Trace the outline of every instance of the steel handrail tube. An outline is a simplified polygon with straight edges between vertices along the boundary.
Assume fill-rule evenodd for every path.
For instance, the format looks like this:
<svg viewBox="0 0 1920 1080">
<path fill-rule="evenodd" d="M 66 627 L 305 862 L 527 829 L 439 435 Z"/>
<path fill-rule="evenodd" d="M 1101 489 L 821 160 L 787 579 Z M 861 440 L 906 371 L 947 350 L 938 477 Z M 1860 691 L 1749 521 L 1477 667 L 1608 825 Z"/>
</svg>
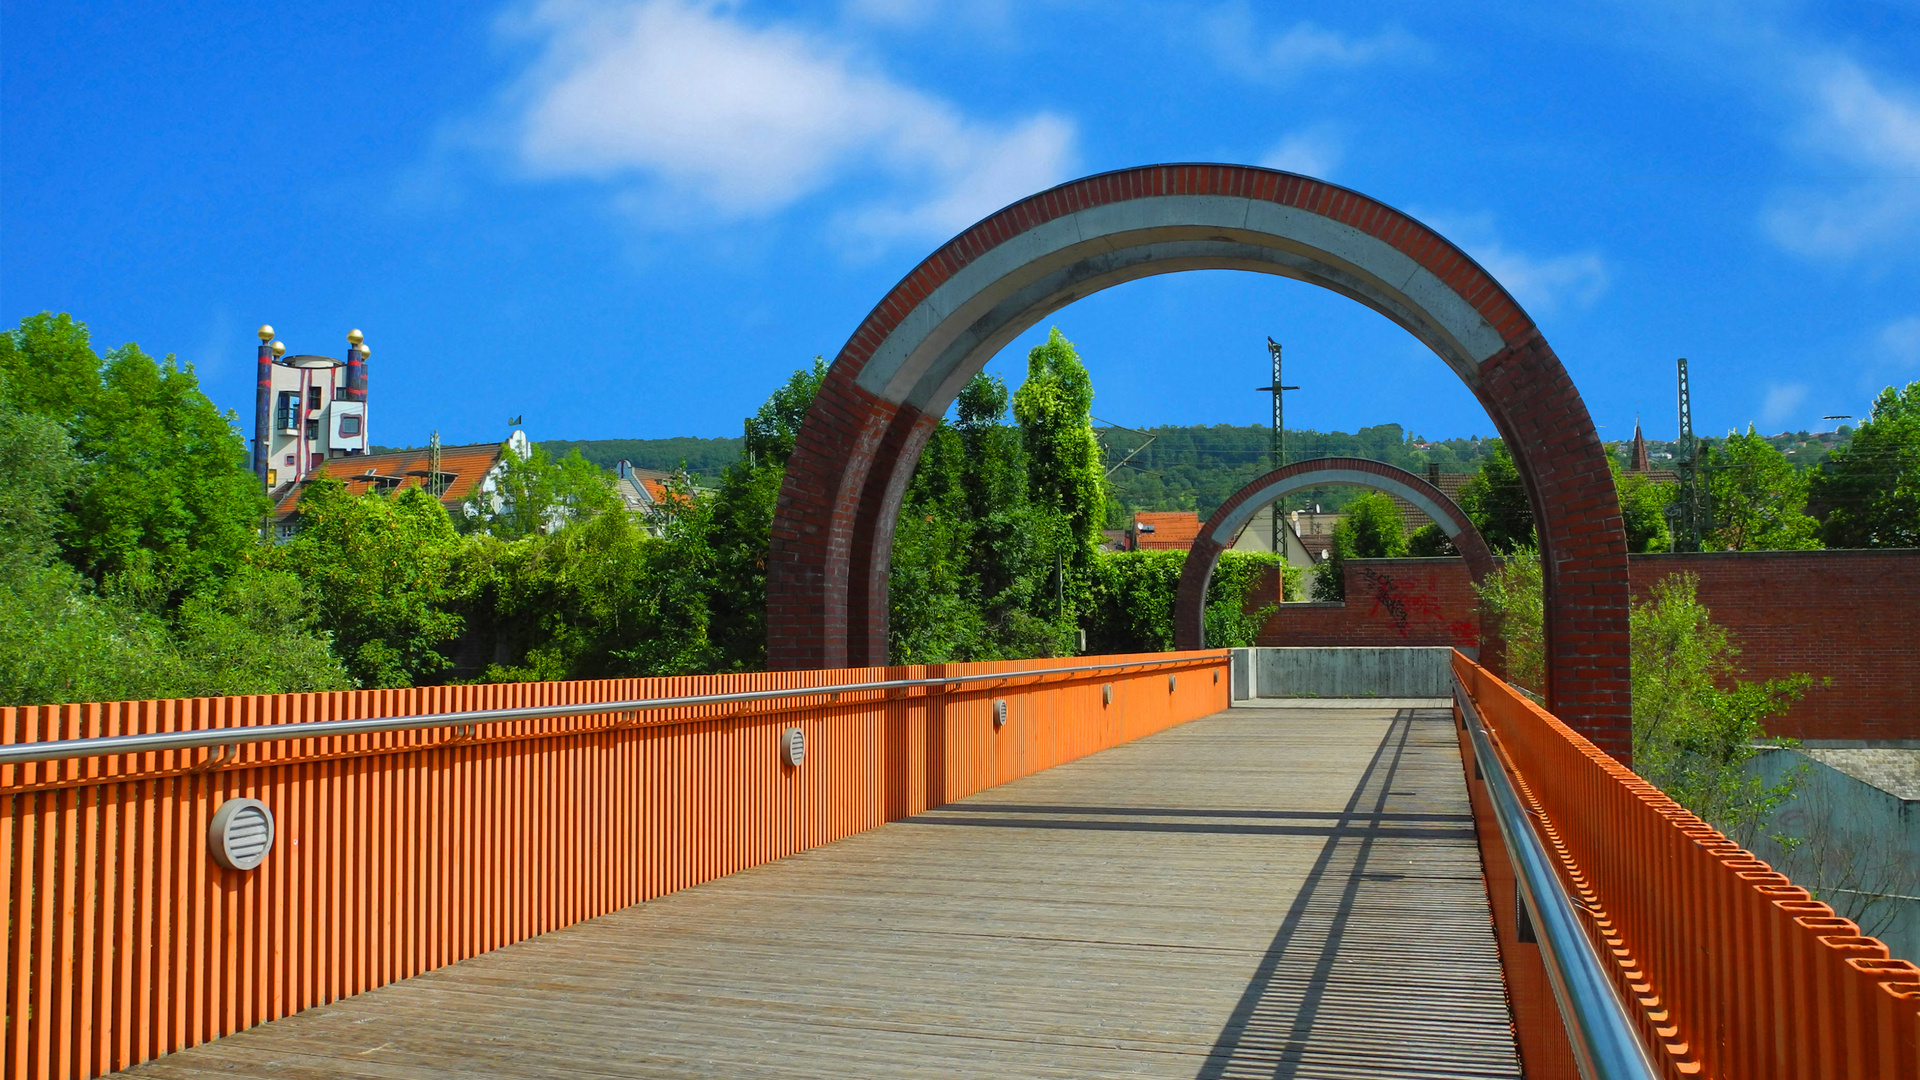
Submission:
<svg viewBox="0 0 1920 1080">
<path fill-rule="evenodd" d="M 712 704 L 741 703 L 783 698 L 1017 680 L 1044 676 L 1187 665 L 1228 659 L 1228 653 L 1167 659 L 974 674 L 621 701 L 323 721 L 309 721 L 230 728 L 194 730 L 0 745 L 0 765 L 78 758 L 189 749 L 246 743 L 333 737 L 470 724 L 654 710 Z"/>
<path fill-rule="evenodd" d="M 1468 721 L 1466 725 L 1522 897 L 1531 914 L 1548 979 L 1565 1025 L 1577 1067 L 1584 1080 L 1655 1080 L 1659 1074 L 1576 911 L 1496 751 L 1474 701 L 1456 672 L 1453 677 L 1455 697 Z"/>
</svg>

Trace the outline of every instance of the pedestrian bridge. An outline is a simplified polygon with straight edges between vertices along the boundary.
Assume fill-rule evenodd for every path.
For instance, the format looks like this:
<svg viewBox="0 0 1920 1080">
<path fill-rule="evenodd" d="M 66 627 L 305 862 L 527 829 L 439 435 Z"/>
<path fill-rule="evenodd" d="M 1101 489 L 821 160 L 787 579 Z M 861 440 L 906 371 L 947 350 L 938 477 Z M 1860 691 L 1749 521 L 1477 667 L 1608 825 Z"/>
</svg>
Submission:
<svg viewBox="0 0 1920 1080">
<path fill-rule="evenodd" d="M 1669 802 L 1532 704 L 1456 653 L 1440 699 L 1230 700 L 1227 655 L 1208 653 L 8 710 L 0 754 L 10 866 L 6 1076 L 272 1076 L 1116 1076 L 1165 1077 L 1920 1076 L 1920 972 Z"/>
</svg>

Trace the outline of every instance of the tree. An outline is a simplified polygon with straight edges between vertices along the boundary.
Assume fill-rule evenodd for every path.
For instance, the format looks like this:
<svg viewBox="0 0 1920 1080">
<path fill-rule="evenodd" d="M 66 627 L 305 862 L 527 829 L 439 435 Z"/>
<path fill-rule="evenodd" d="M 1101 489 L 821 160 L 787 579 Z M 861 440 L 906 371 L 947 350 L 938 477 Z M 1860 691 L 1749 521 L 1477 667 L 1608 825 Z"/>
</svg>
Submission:
<svg viewBox="0 0 1920 1080">
<path fill-rule="evenodd" d="M 1437 523 L 1430 522 L 1417 529 L 1407 538 L 1406 552 L 1407 556 L 1424 558 L 1458 556 L 1459 552 L 1452 540 Z"/>
<path fill-rule="evenodd" d="M 1458 504 L 1479 529 L 1488 545 L 1496 553 L 1505 553 L 1537 545 L 1532 506 L 1511 454 L 1502 442 L 1496 442 L 1478 471 L 1460 490 Z"/>
<path fill-rule="evenodd" d="M 1020 426 L 1027 463 L 1029 499 L 1064 516 L 1073 542 L 1071 550 L 1063 553 L 1068 566 L 1085 568 L 1097 546 L 1105 519 L 1105 483 L 1098 443 L 1092 427 L 1091 410 L 1093 391 L 1090 376 L 1071 343 L 1055 327 L 1046 342 L 1029 352 L 1027 377 L 1013 397 L 1013 412 Z"/>
<path fill-rule="evenodd" d="M 466 502 L 466 521 L 471 529 L 509 540 L 554 530 L 569 520 L 590 518 L 611 508 L 617 501 L 610 475 L 581 456 L 577 447 L 556 461 L 543 446 L 535 443 L 524 457 L 511 442 L 503 446 L 501 468 L 492 491 L 476 491 Z"/>
<path fill-rule="evenodd" d="M 1346 560 L 1360 558 L 1391 558 L 1405 555 L 1407 550 L 1403 517 L 1390 496 L 1377 492 L 1369 492 L 1348 505 L 1341 520 L 1332 533 L 1328 559 L 1315 568 L 1314 596 L 1316 600 L 1333 601 L 1344 599 L 1344 568 Z"/>
<path fill-rule="evenodd" d="M 725 668 L 735 670 L 758 670 L 766 666 L 766 584 L 771 525 L 787 462 L 803 422 L 826 376 L 827 365 L 818 355 L 810 368 L 797 370 L 745 421 L 742 459 L 725 468 L 708 519 L 712 590 L 709 633 Z"/>
<path fill-rule="evenodd" d="M 1543 570 L 1538 552 L 1533 547 L 1523 547 L 1511 553 L 1498 568 L 1476 587 L 1482 603 L 1482 617 L 1486 625 L 1496 628 L 1501 662 L 1507 682 L 1530 693 L 1544 686 L 1546 665 L 1543 602 Z"/>
<path fill-rule="evenodd" d="M 302 490 L 299 507 L 301 530 L 283 550 L 286 561 L 315 592 L 322 624 L 334 634 L 334 649 L 356 682 L 363 687 L 403 687 L 419 684 L 452 666 L 442 650 L 460 634 L 465 622 L 455 609 L 475 586 L 468 550 L 439 500 L 419 487 L 404 488 L 395 493 L 349 494 L 341 481 L 324 475 Z"/>
<path fill-rule="evenodd" d="M 1713 528 L 1706 541 L 1710 550 L 1783 550 L 1819 548 L 1818 522 L 1804 514 L 1809 489 L 1809 478 L 1786 460 L 1782 453 L 1750 426 L 1746 434 L 1729 433 L 1722 448 L 1706 447 L 1700 456 L 1711 486 Z"/>
<path fill-rule="evenodd" d="M 1697 578 L 1689 573 L 1667 577 L 1654 584 L 1643 601 L 1634 604 L 1630 616 L 1632 715 L 1635 771 L 1743 846 L 1751 847 L 1755 834 L 1768 826 L 1783 800 L 1791 794 L 1791 784 L 1768 786 L 1746 767 L 1766 742 L 1765 719 L 1780 712 L 1802 695 L 1812 680 L 1805 674 L 1758 682 L 1739 680 L 1738 648 L 1729 631 L 1712 623 L 1710 611 L 1696 598 Z"/>
<path fill-rule="evenodd" d="M 1671 549 L 1671 532 L 1665 511 L 1675 497 L 1675 484 L 1655 481 L 1644 475 L 1624 471 L 1616 460 L 1610 457 L 1609 462 L 1612 471 L 1630 553 L 1662 552 Z"/>
<path fill-rule="evenodd" d="M 1900 390 L 1888 386 L 1876 399 L 1869 419 L 1861 424 L 1847 445 L 1834 449 L 1826 467 L 1811 476 L 1811 499 L 1826 511 L 1820 532 L 1828 547 L 1920 547 L 1920 380 Z"/>
<path fill-rule="evenodd" d="M 0 378 L 9 386 L 8 395 L 14 406 L 24 413 L 66 423 L 85 409 L 99 389 L 101 360 L 91 347 L 88 328 L 65 314 L 42 313 L 23 319 L 17 329 L 0 335 Z"/>
<path fill-rule="evenodd" d="M 1795 701 L 1812 681 L 1805 674 L 1758 682 L 1740 679 L 1737 643 L 1698 600 L 1694 575 L 1682 574 L 1660 579 L 1630 611 L 1630 641 L 1634 769 L 1685 807 L 1746 846 L 1763 830 L 1772 830 L 1775 813 L 1790 794 L 1790 785 L 1763 783 L 1748 767 L 1767 739 L 1763 722 Z M 1521 688 L 1540 687 L 1546 679 L 1540 565 L 1536 552 L 1523 549 L 1478 587 L 1486 615 L 1498 620 L 1509 684 Z"/>
</svg>

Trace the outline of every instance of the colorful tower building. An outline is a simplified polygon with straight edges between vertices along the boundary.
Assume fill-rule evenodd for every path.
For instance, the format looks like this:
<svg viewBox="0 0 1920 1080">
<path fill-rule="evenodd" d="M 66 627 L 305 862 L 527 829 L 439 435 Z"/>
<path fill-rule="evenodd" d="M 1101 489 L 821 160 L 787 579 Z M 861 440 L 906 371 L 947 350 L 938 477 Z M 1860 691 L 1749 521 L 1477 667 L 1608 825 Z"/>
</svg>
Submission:
<svg viewBox="0 0 1920 1080">
<path fill-rule="evenodd" d="M 366 454 L 368 447 L 368 357 L 370 352 L 359 329 L 349 331 L 346 360 L 313 354 L 286 355 L 286 346 L 275 339 L 271 325 L 259 328 L 253 469 L 267 490 L 280 491 L 308 476 L 329 460 Z"/>
</svg>

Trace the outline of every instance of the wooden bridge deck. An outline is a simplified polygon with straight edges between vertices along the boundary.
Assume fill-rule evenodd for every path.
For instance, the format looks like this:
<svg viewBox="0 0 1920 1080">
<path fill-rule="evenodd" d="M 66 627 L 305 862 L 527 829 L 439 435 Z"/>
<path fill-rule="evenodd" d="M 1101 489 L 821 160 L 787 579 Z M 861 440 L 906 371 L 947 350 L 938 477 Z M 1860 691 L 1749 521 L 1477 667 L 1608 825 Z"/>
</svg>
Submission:
<svg viewBox="0 0 1920 1080">
<path fill-rule="evenodd" d="M 1490 1077 L 1519 1075 L 1455 738 L 1445 710 L 1234 709 L 879 829 L 146 1064 L 125 1074 L 146 1077 L 1035 1077 Z"/>
</svg>

